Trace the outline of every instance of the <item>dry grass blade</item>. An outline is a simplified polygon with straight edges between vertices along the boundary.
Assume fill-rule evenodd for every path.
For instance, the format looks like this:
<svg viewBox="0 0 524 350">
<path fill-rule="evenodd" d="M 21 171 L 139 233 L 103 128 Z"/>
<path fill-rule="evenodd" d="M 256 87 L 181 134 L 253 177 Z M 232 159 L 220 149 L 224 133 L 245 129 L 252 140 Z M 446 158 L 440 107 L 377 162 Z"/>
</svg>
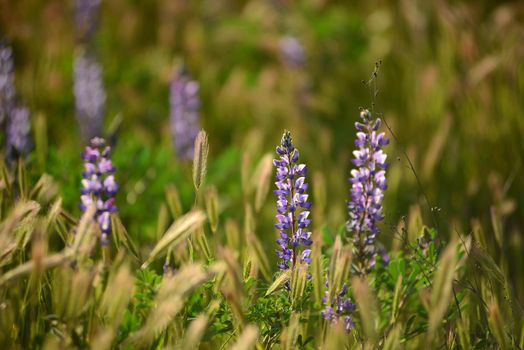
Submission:
<svg viewBox="0 0 524 350">
<path fill-rule="evenodd" d="M 209 321 L 209 316 L 202 314 L 192 321 L 189 326 L 187 330 L 184 338 L 182 342 L 181 349 L 184 350 L 189 350 L 198 349 L 202 338 L 204 334 Z"/>
<path fill-rule="evenodd" d="M 236 342 L 229 350 L 247 350 L 254 349 L 256 344 L 257 339 L 259 334 L 259 330 L 257 326 L 253 325 L 247 325 L 244 330 Z"/>
<path fill-rule="evenodd" d="M 21 277 L 29 275 L 35 268 L 36 264 L 34 260 L 31 260 L 27 262 L 16 267 L 0 276 L 0 287 L 11 281 L 15 280 Z M 43 271 L 49 269 L 62 265 L 68 262 L 72 259 L 73 255 L 70 253 L 63 252 L 47 256 L 41 259 L 38 263 L 39 268 Z"/>
<path fill-rule="evenodd" d="M 143 270 L 158 256 L 165 252 L 168 247 L 176 245 L 185 239 L 193 232 L 202 225 L 206 218 L 204 213 L 198 209 L 187 214 L 175 221 L 153 249 L 147 259 L 142 266 Z"/>
<path fill-rule="evenodd" d="M 288 269 L 284 271 L 278 276 L 267 290 L 265 296 L 267 296 L 271 294 L 284 285 L 287 280 L 288 282 L 291 276 L 291 270 Z"/>
<path fill-rule="evenodd" d="M 200 130 L 195 140 L 194 154 L 193 169 L 193 182 L 197 193 L 204 181 L 207 169 L 207 162 L 209 147 L 207 134 L 204 130 Z"/>
<path fill-rule="evenodd" d="M 376 302 L 367 280 L 359 277 L 352 278 L 352 285 L 362 324 L 365 333 L 368 341 L 373 345 L 376 344 L 378 337 L 378 324 L 377 326 L 378 315 Z"/>
<path fill-rule="evenodd" d="M 255 189 L 255 211 L 258 212 L 260 211 L 267 197 L 269 191 L 271 175 L 272 165 L 272 155 L 268 153 L 267 155 L 266 153 L 257 166 L 253 175 L 252 184 Z"/>
</svg>

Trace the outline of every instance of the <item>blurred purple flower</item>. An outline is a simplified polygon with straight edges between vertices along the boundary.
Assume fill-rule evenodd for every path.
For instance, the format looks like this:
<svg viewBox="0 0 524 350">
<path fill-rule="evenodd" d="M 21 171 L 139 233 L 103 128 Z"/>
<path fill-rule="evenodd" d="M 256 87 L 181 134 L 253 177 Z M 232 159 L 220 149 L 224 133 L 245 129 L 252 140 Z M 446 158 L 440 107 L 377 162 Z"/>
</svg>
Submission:
<svg viewBox="0 0 524 350">
<path fill-rule="evenodd" d="M 12 50 L 9 46 L 5 44 L 0 42 L 0 126 L 7 117 L 9 110 L 13 107 L 15 94 L 15 90 L 14 86 L 13 77 L 14 67 Z"/>
<path fill-rule="evenodd" d="M 95 137 L 100 137 L 102 133 L 103 117 L 104 117 L 106 96 L 103 86 L 101 67 L 95 59 L 86 55 L 76 57 L 74 65 L 74 88 L 76 111 L 76 117 L 79 124 L 82 137 L 88 141 Z"/>
<path fill-rule="evenodd" d="M 306 192 L 308 185 L 305 181 L 305 177 L 307 170 L 305 164 L 297 164 L 299 156 L 299 152 L 293 145 L 290 131 L 285 131 L 281 141 L 281 145 L 275 149 L 280 158 L 273 161 L 276 168 L 276 181 L 275 183 L 277 188 L 274 192 L 277 196 L 277 213 L 276 217 L 278 222 L 274 225 L 279 231 L 280 237 L 277 241 L 279 248 L 277 255 L 281 261 L 279 265 L 280 270 L 285 270 L 294 267 L 296 263 L 297 255 L 302 263 L 311 263 L 310 255 L 311 251 L 308 247 L 312 245 L 311 232 L 307 229 L 311 222 L 309 218 L 311 204 L 308 200 L 308 195 Z M 298 253 L 301 245 L 303 246 L 302 251 Z"/>
<path fill-rule="evenodd" d="M 377 133 L 382 121 L 378 118 L 374 119 L 368 110 L 363 110 L 360 114 L 363 123 L 357 122 L 355 126 L 357 130 L 357 136 L 355 144 L 358 148 L 354 153 L 353 163 L 357 168 L 352 170 L 350 179 L 351 187 L 351 198 L 348 203 L 349 217 L 347 228 L 353 235 L 355 254 L 354 260 L 357 264 L 357 272 L 363 274 L 367 273 L 375 267 L 375 259 L 378 252 L 378 247 L 375 241 L 379 230 L 377 223 L 383 219 L 382 210 L 383 192 L 387 187 L 386 175 L 385 171 L 388 165 L 385 160 L 387 156 L 381 148 L 390 142 L 383 132 Z"/>
<path fill-rule="evenodd" d="M 199 130 L 199 109 L 200 103 L 198 95 L 199 89 L 198 83 L 190 78 L 189 74 L 184 69 L 180 69 L 172 80 L 170 88 L 170 118 L 171 132 L 174 139 L 174 147 L 179 159 L 185 161 L 189 161 L 193 159 L 194 155 L 194 143 Z"/>
<path fill-rule="evenodd" d="M 81 202 L 80 207 L 84 212 L 93 202 L 96 206 L 96 210 L 95 219 L 98 224 L 102 234 L 101 239 L 102 246 L 109 244 L 109 236 L 111 232 L 111 219 L 110 214 L 117 211 L 114 198 L 118 189 L 118 183 L 116 182 L 113 174 L 116 169 L 113 165 L 110 158 L 111 147 L 107 146 L 104 139 L 100 138 L 93 138 L 85 149 L 81 156 L 84 162 L 84 170 L 82 174 Z"/>
<path fill-rule="evenodd" d="M 10 110 L 8 114 L 6 138 L 7 152 L 9 158 L 13 158 L 16 156 L 25 155 L 29 152 L 31 144 L 30 143 L 30 126 L 29 111 L 27 107 L 21 106 L 16 106 Z"/>
<path fill-rule="evenodd" d="M 279 45 L 282 58 L 285 63 L 291 67 L 298 68 L 304 65 L 306 61 L 306 54 L 304 48 L 299 40 L 295 36 L 286 35 L 280 39 Z"/>
<path fill-rule="evenodd" d="M 322 299 L 325 307 L 321 312 L 321 316 L 326 320 L 333 324 L 337 324 L 341 319 L 343 319 L 345 331 L 348 332 L 354 328 L 354 324 L 351 313 L 356 309 L 356 305 L 354 304 L 349 296 L 346 297 L 348 290 L 347 284 L 344 284 L 341 291 L 334 295 L 333 299 L 330 302 L 329 297 L 329 291 L 326 291 L 324 296 Z"/>
<path fill-rule="evenodd" d="M 90 41 L 92 36 L 96 30 L 98 26 L 98 17 L 101 0 L 74 0 L 74 12 L 75 24 L 78 36 L 80 40 L 85 41 Z"/>
</svg>

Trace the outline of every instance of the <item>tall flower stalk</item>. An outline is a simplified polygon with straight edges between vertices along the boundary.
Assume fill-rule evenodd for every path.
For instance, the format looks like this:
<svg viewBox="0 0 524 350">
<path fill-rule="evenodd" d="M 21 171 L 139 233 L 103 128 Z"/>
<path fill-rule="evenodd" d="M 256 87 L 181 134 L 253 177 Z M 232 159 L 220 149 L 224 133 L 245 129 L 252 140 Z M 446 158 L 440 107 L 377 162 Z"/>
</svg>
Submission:
<svg viewBox="0 0 524 350">
<path fill-rule="evenodd" d="M 12 160 L 18 157 L 26 155 L 29 151 L 31 146 L 30 139 L 30 127 L 29 108 L 18 105 L 10 109 L 8 116 L 6 138 L 7 151 L 8 159 Z"/>
<path fill-rule="evenodd" d="M 358 149 L 353 152 L 354 156 L 353 163 L 357 168 L 352 170 L 350 179 L 351 187 L 351 198 L 348 203 L 349 219 L 346 229 L 353 234 L 355 270 L 359 274 L 369 273 L 375 266 L 376 257 L 379 252 L 379 247 L 376 242 L 376 238 L 379 233 L 378 222 L 383 220 L 382 207 L 384 192 L 387 188 L 386 173 L 387 164 L 386 160 L 387 156 L 382 149 L 389 141 L 384 132 L 377 132 L 381 124 L 381 118 L 374 118 L 368 110 L 363 110 L 360 114 L 361 122 L 356 122 L 355 127 L 357 131 L 355 143 Z"/>
<path fill-rule="evenodd" d="M 13 56 L 11 47 L 5 44 L 0 42 L 0 126 L 7 117 L 8 111 L 10 111 L 14 104 L 15 92 L 13 74 L 14 69 Z"/>
<path fill-rule="evenodd" d="M 311 202 L 308 202 L 308 195 L 306 191 L 308 187 L 305 178 L 307 171 L 306 164 L 298 164 L 299 152 L 293 145 L 290 131 L 285 131 L 280 144 L 275 150 L 279 158 L 273 161 L 276 171 L 276 189 L 274 192 L 277 196 L 277 213 L 276 218 L 278 222 L 274 225 L 279 231 L 280 238 L 277 241 L 279 248 L 277 255 L 280 260 L 279 265 L 280 270 L 293 269 L 297 263 L 298 258 L 300 262 L 307 263 L 311 262 L 310 255 L 312 250 L 308 248 L 312 245 L 311 234 L 308 228 L 312 221 L 308 219 L 310 212 Z"/>
<path fill-rule="evenodd" d="M 84 140 L 88 141 L 95 137 L 100 137 L 102 133 L 103 120 L 105 109 L 106 96 L 103 85 L 102 76 L 102 70 L 99 64 L 95 58 L 86 54 L 75 57 L 74 70 L 74 87 L 75 101 L 76 117 L 80 127 L 81 134 Z"/>
<path fill-rule="evenodd" d="M 306 53 L 304 48 L 301 42 L 295 37 L 290 35 L 286 35 L 279 40 L 279 45 L 281 56 L 285 64 L 291 67 L 295 68 L 299 68 L 303 67 L 306 61 Z"/>
<path fill-rule="evenodd" d="M 329 301 L 329 291 L 326 291 L 324 296 L 322 299 L 325 308 L 321 312 L 321 316 L 326 320 L 333 324 L 337 324 L 341 319 L 344 323 L 344 327 L 347 333 L 355 327 L 354 322 L 352 316 L 353 311 L 356 309 L 356 305 L 352 301 L 352 300 L 348 295 L 348 285 L 344 284 L 342 288 L 339 292 L 335 294 L 331 301 Z"/>
<path fill-rule="evenodd" d="M 95 219 L 99 226 L 101 233 L 101 244 L 104 246 L 109 243 L 109 236 L 111 232 L 111 219 L 110 214 L 116 212 L 115 197 L 118 189 L 118 185 L 113 175 L 116 169 L 113 165 L 110 156 L 111 148 L 107 146 L 104 139 L 100 138 L 93 138 L 85 149 L 81 156 L 84 162 L 84 168 L 81 193 L 81 201 L 80 208 L 84 211 L 94 203 L 96 207 Z"/>
<path fill-rule="evenodd" d="M 200 102 L 198 94 L 199 90 L 199 86 L 197 82 L 191 79 L 188 73 L 182 67 L 175 75 L 171 83 L 170 90 L 170 126 L 174 144 L 175 151 L 179 159 L 183 161 L 189 161 L 193 160 L 194 154 L 194 146 L 195 140 L 199 131 L 199 112 Z"/>
<path fill-rule="evenodd" d="M 74 12 L 75 26 L 77 31 L 77 35 L 80 41 L 85 42 L 91 41 L 92 37 L 96 31 L 98 24 L 98 17 L 101 1 L 102 0 L 74 0 Z"/>
<path fill-rule="evenodd" d="M 29 109 L 21 104 L 16 98 L 16 91 L 14 85 L 14 66 L 12 48 L 3 43 L 0 43 L 0 126 L 4 122 L 5 133 L 6 153 L 8 161 L 13 161 L 18 157 L 26 155 L 30 150 L 30 126 Z"/>
</svg>

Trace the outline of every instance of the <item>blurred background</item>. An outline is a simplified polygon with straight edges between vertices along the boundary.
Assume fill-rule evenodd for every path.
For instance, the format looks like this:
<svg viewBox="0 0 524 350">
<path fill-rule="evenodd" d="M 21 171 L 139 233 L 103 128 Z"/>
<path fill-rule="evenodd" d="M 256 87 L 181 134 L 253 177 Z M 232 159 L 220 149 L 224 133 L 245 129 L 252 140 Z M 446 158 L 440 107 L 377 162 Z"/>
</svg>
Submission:
<svg viewBox="0 0 524 350">
<path fill-rule="evenodd" d="M 209 133 L 210 145 L 209 183 L 217 185 L 224 217 L 243 217 L 240 165 L 244 159 L 253 169 L 265 152 L 273 152 L 285 128 L 291 130 L 303 161 L 308 164 L 313 183 L 326 185 L 325 198 L 325 205 L 314 209 L 323 221 L 314 223 L 317 228 L 337 233 L 346 221 L 347 180 L 359 107 L 372 108 L 382 114 L 396 136 L 387 148 L 390 162 L 382 240 L 388 248 L 395 245 L 393 237 L 398 225 L 420 208 L 425 224 L 437 227 L 444 238 L 482 228 L 500 248 L 494 254 L 511 256 L 507 274 L 521 276 L 524 270 L 523 238 L 524 154 L 524 3 L 517 1 L 368 1 L 351 4 L 345 1 L 311 0 L 298 1 L 270 0 L 233 1 L 115 0 L 101 2 L 100 21 L 93 45 L 101 65 L 106 93 L 105 130 L 116 120 L 122 120 L 114 157 L 122 187 L 118 196 L 119 210 L 132 236 L 140 243 L 156 235 L 157 214 L 164 202 L 164 187 L 174 182 L 181 192 L 185 209 L 191 208 L 193 192 L 189 165 L 175 159 L 169 127 L 169 83 L 181 63 L 200 86 L 200 124 Z M 74 115 L 73 60 L 80 46 L 75 31 L 73 1 L 53 0 L 0 0 L 0 32 L 13 46 L 16 67 L 15 84 L 20 95 L 30 108 L 32 121 L 45 126 L 48 144 L 44 162 L 33 161 L 34 167 L 53 175 L 68 208 L 77 213 L 82 143 Z M 258 220 L 267 249 L 274 249 L 273 198 L 271 193 Z M 376 80 L 370 80 L 377 61 L 382 61 Z M 524 278 L 517 278 L 520 288 L 524 292 Z M 406 156 L 411 160 L 417 176 L 413 172 Z"/>
</svg>

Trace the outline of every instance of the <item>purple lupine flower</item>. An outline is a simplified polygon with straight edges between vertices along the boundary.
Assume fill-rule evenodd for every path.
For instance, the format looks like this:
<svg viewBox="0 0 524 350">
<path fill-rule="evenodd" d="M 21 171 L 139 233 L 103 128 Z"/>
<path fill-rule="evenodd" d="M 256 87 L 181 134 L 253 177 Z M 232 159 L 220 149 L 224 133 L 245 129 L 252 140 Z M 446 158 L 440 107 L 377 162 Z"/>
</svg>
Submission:
<svg viewBox="0 0 524 350">
<path fill-rule="evenodd" d="M 285 64 L 291 67 L 296 68 L 303 66 L 306 61 L 306 54 L 304 48 L 299 40 L 295 37 L 290 35 L 286 35 L 280 39 L 279 45 L 282 58 Z"/>
<path fill-rule="evenodd" d="M 348 294 L 348 288 L 347 284 L 344 284 L 341 290 L 336 294 L 334 296 L 332 300 L 329 300 L 329 291 L 326 291 L 324 297 L 322 298 L 325 308 L 321 312 L 321 316 L 326 320 L 332 323 L 332 324 L 336 324 L 342 319 L 344 323 L 344 327 L 347 333 L 355 327 L 353 320 L 352 315 L 351 315 L 356 308 L 356 305 L 354 304 L 349 296 L 345 296 Z"/>
<path fill-rule="evenodd" d="M 98 16 L 101 0 L 74 0 L 74 11 L 75 25 L 79 39 L 86 42 L 91 40 L 91 38 L 95 31 L 98 26 Z"/>
<path fill-rule="evenodd" d="M 7 153 L 9 158 L 14 158 L 16 154 L 18 156 L 27 154 L 29 151 L 31 146 L 30 141 L 30 126 L 29 111 L 27 107 L 21 106 L 16 106 L 8 112 L 8 116 L 6 134 Z"/>
<path fill-rule="evenodd" d="M 311 232 L 307 229 L 311 223 L 309 210 L 312 202 L 308 202 L 308 195 L 306 192 L 308 185 L 305 181 L 305 177 L 307 170 L 305 164 L 298 164 L 299 153 L 292 143 L 291 132 L 285 131 L 281 141 L 281 145 L 275 149 L 280 159 L 275 159 L 273 162 L 276 168 L 276 189 L 274 192 L 277 196 L 277 213 L 276 217 L 278 221 L 275 226 L 279 231 L 280 238 L 277 241 L 279 248 L 277 255 L 281 261 L 279 264 L 279 269 L 284 270 L 295 267 L 297 255 L 301 262 L 310 263 L 311 261 L 310 257 L 311 251 L 308 247 L 312 245 Z"/>
<path fill-rule="evenodd" d="M 194 154 L 194 143 L 199 131 L 199 114 L 198 112 L 200 104 L 198 93 L 199 93 L 199 87 L 198 82 L 192 80 L 188 73 L 182 68 L 176 74 L 172 80 L 170 88 L 170 126 L 172 135 L 174 139 L 174 145 L 175 151 L 179 159 L 185 161 L 189 161 L 193 160 Z"/>
<path fill-rule="evenodd" d="M 102 70 L 95 58 L 85 55 L 81 55 L 75 58 L 74 69 L 74 91 L 75 97 L 76 117 L 79 124 L 82 137 L 86 140 L 90 140 L 95 137 L 100 137 L 102 132 L 103 119 L 105 108 L 106 95 L 103 87 L 102 74 Z"/>
<path fill-rule="evenodd" d="M 357 168 L 352 170 L 350 179 L 351 187 L 351 198 L 348 203 L 349 219 L 347 226 L 348 231 L 352 233 L 355 251 L 356 271 L 361 274 L 367 273 L 373 269 L 378 249 L 375 241 L 379 230 L 377 223 L 383 219 L 382 210 L 383 193 L 387 186 L 385 171 L 388 165 L 385 160 L 387 156 L 381 148 L 390 142 L 383 132 L 377 132 L 381 124 L 380 118 L 374 119 L 368 110 L 363 110 L 360 114 L 363 123 L 357 122 L 355 126 L 357 130 L 357 136 L 355 144 L 358 148 L 354 153 L 353 163 Z"/>
<path fill-rule="evenodd" d="M 15 91 L 13 79 L 14 65 L 13 60 L 13 56 L 11 47 L 5 44 L 0 42 L 0 126 L 7 117 L 8 113 L 12 108 L 14 103 Z"/>
<path fill-rule="evenodd" d="M 110 214 L 117 211 L 114 198 L 118 189 L 118 185 L 113 175 L 116 169 L 113 165 L 110 158 L 111 147 L 107 146 L 104 139 L 100 138 L 93 138 L 85 149 L 81 156 L 84 162 L 84 170 L 82 174 L 82 183 L 80 208 L 84 211 L 94 203 L 96 207 L 95 219 L 99 226 L 101 233 L 101 244 L 106 246 L 109 242 L 109 236 L 111 232 L 111 218 Z"/>
</svg>

